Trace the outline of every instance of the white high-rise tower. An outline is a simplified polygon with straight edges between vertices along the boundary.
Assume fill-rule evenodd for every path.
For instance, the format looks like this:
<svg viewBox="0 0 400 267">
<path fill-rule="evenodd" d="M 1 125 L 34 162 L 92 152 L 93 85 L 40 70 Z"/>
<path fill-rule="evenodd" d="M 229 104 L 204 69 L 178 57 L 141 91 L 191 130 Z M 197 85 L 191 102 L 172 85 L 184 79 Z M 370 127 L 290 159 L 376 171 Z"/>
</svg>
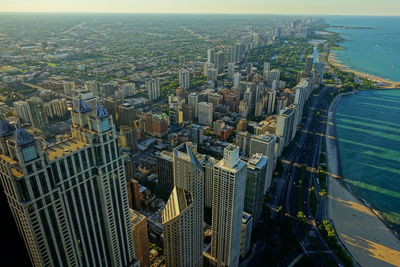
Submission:
<svg viewBox="0 0 400 267">
<path fill-rule="evenodd" d="M 213 175 L 212 221 L 211 256 L 216 266 L 238 266 L 240 253 L 240 244 L 241 222 L 243 211 L 246 180 L 246 163 L 239 159 L 239 147 L 234 145 L 230 145 L 224 149 L 224 157 L 215 165 Z"/>
</svg>

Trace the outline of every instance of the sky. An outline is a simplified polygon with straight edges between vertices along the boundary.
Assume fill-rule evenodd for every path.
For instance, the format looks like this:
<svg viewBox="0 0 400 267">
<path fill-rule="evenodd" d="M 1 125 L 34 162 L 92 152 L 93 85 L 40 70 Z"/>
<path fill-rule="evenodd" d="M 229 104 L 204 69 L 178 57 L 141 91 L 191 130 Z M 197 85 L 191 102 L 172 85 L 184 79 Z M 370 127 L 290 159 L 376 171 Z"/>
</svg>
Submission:
<svg viewBox="0 0 400 267">
<path fill-rule="evenodd" d="M 0 12 L 103 12 L 140 13 L 224 13 L 232 14 L 233 13 L 244 14 L 314 14 L 373 15 L 400 15 L 400 0 L 0 0 Z"/>
</svg>

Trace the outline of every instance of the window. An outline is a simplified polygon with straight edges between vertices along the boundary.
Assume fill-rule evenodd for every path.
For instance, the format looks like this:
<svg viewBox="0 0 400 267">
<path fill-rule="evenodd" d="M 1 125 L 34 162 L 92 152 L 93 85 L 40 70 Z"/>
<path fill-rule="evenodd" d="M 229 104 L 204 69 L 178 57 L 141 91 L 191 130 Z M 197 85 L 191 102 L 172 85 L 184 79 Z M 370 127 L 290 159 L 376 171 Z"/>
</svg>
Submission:
<svg viewBox="0 0 400 267">
<path fill-rule="evenodd" d="M 27 147 L 22 149 L 22 153 L 24 161 L 24 162 L 28 162 L 36 158 L 37 158 L 37 152 L 36 154 L 35 147 L 33 146 L 29 146 L 31 147 Z"/>
</svg>

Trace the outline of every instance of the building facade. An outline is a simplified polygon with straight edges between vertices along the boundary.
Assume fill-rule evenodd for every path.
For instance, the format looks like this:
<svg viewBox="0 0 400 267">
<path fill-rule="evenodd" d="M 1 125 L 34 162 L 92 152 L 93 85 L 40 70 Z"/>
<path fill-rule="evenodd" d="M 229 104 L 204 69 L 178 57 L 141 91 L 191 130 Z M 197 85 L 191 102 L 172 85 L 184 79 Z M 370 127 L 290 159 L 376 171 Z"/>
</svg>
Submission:
<svg viewBox="0 0 400 267">
<path fill-rule="evenodd" d="M 72 112 L 72 138 L 48 147 L 43 147 L 41 141 L 34 138 L 22 128 L 16 130 L 5 121 L 1 122 L 0 130 L 1 155 L 0 153 L 1 180 L 6 191 L 7 198 L 18 227 L 27 247 L 34 266 L 134 266 L 134 247 L 130 232 L 130 223 L 127 191 L 123 158 L 118 154 L 117 137 L 112 118 L 102 106 L 96 106 L 93 110 L 84 101 L 80 100 Z"/>
</svg>

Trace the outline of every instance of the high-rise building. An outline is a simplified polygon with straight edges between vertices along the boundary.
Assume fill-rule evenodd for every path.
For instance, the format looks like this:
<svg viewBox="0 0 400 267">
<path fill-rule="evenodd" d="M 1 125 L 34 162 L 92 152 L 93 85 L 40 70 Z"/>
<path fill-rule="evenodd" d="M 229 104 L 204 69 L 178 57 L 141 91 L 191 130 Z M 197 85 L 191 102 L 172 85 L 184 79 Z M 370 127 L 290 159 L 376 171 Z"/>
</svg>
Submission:
<svg viewBox="0 0 400 267">
<path fill-rule="evenodd" d="M 168 199 L 168 197 L 171 193 L 174 185 L 173 180 L 173 160 L 172 153 L 167 151 L 162 151 L 156 158 L 156 163 L 158 178 L 157 190 L 160 195 L 161 195 L 163 199 Z"/>
<path fill-rule="evenodd" d="M 64 82 L 63 85 L 63 90 L 64 94 L 69 95 L 73 95 L 73 91 L 75 88 L 75 82 Z"/>
<path fill-rule="evenodd" d="M 208 68 L 207 71 L 207 80 L 210 81 L 217 81 L 218 73 L 218 69 L 214 68 Z"/>
<path fill-rule="evenodd" d="M 160 80 L 158 79 L 151 79 L 146 82 L 146 89 L 148 92 L 148 99 L 150 100 L 154 100 L 159 98 L 160 96 Z"/>
<path fill-rule="evenodd" d="M 140 267 L 149 267 L 150 265 L 149 255 L 150 255 L 148 232 L 147 224 L 147 220 L 145 216 L 134 210 L 130 208 L 131 224 L 131 231 L 134 244 L 134 254 L 137 259 L 140 263 Z"/>
<path fill-rule="evenodd" d="M 37 128 L 42 130 L 46 128 L 48 124 L 48 120 L 44 110 L 44 105 L 43 100 L 38 97 L 30 97 L 32 98 L 28 99 L 29 111 L 30 122 L 33 127 Z"/>
<path fill-rule="evenodd" d="M 254 220 L 253 225 L 255 226 L 260 221 L 263 205 L 263 201 L 265 182 L 266 182 L 267 170 L 268 158 L 259 153 L 254 153 L 250 158 L 247 164 L 246 190 L 244 204 L 244 211 L 251 214 Z"/>
<path fill-rule="evenodd" d="M 185 90 L 189 89 L 190 85 L 190 74 L 188 70 L 179 70 L 179 81 L 180 87 L 184 89 Z"/>
<path fill-rule="evenodd" d="M 223 96 L 220 94 L 215 92 L 211 92 L 207 94 L 207 102 L 211 103 L 214 106 L 212 107 L 216 107 L 223 102 Z"/>
<path fill-rule="evenodd" d="M 233 87 L 238 88 L 239 88 L 241 79 L 241 74 L 238 72 L 234 74 L 233 77 L 234 82 L 233 83 Z"/>
<path fill-rule="evenodd" d="M 214 158 L 207 155 L 198 154 L 197 157 L 199 160 L 203 168 L 204 174 L 204 203 L 205 207 L 210 208 L 212 208 L 213 185 L 213 174 L 214 166 L 218 161 Z"/>
<path fill-rule="evenodd" d="M 268 115 L 274 114 L 275 110 L 276 91 L 268 91 L 267 95 L 268 97 L 266 111 Z"/>
<path fill-rule="evenodd" d="M 167 266 L 202 266 L 203 260 L 202 251 L 203 253 L 203 235 L 204 205 L 204 191 L 203 193 L 204 173 L 202 167 L 195 155 L 194 146 L 190 143 L 185 143 L 174 149 L 173 154 L 174 182 L 174 187 L 162 213 L 163 230 L 164 240 L 164 249 Z"/>
<path fill-rule="evenodd" d="M 234 73 L 235 75 L 235 70 L 236 66 L 235 63 L 228 63 L 228 77 L 231 79 L 233 79 Z"/>
<path fill-rule="evenodd" d="M 182 104 L 183 120 L 185 122 L 192 122 L 194 117 L 193 114 L 193 109 L 192 105 L 188 104 Z"/>
<path fill-rule="evenodd" d="M 276 134 L 279 137 L 283 140 L 283 142 L 280 146 L 286 147 L 289 143 L 292 137 L 293 126 L 295 117 L 295 113 L 293 109 L 287 107 L 283 109 L 282 109 L 277 117 Z"/>
<path fill-rule="evenodd" d="M 115 128 L 111 117 L 103 107 L 98 105 L 93 110 L 82 99 L 72 112 L 71 139 L 42 148 L 42 142 L 34 138 L 22 128 L 17 130 L 4 121 L 0 125 L 1 161 L 2 170 L 1 181 L 6 192 L 7 199 L 34 266 L 129 266 L 134 264 L 134 247 L 130 232 L 130 222 L 126 182 L 123 159 L 118 153 L 117 138 Z"/>
<path fill-rule="evenodd" d="M 267 62 L 264 62 L 263 70 L 264 74 L 265 72 L 269 72 L 271 68 L 271 63 Z"/>
<path fill-rule="evenodd" d="M 276 81 L 280 80 L 280 70 L 278 69 L 273 69 L 267 72 L 264 72 L 264 77 L 263 77 L 266 82 L 267 82 L 267 86 L 271 88 L 274 80 L 275 81 L 276 79 Z"/>
<path fill-rule="evenodd" d="M 207 63 L 211 63 L 214 64 L 215 62 L 215 50 L 213 49 L 208 49 L 207 52 Z"/>
<path fill-rule="evenodd" d="M 312 55 L 311 55 L 307 57 L 306 60 L 305 71 L 307 74 L 312 72 L 313 65 L 313 61 L 314 59 Z"/>
<path fill-rule="evenodd" d="M 17 117 L 19 117 L 23 122 L 28 123 L 30 122 L 30 113 L 29 104 L 25 101 L 20 100 L 18 101 L 13 102 L 13 104 Z"/>
<path fill-rule="evenodd" d="M 253 227 L 253 216 L 245 212 L 243 212 L 242 220 L 241 225 L 240 249 L 240 256 L 242 259 L 245 258 L 248 253 L 250 249 L 251 240 L 251 236 Z"/>
<path fill-rule="evenodd" d="M 152 119 L 152 135 L 157 137 L 161 138 L 167 135 L 168 134 L 169 120 L 169 116 L 164 113 L 160 114 L 153 114 Z"/>
<path fill-rule="evenodd" d="M 215 60 L 214 64 L 216 69 L 217 69 L 218 73 L 219 73 L 223 72 L 224 68 L 225 61 L 224 63 L 225 58 L 224 53 L 221 51 L 217 51 L 219 52 L 215 53 Z"/>
<path fill-rule="evenodd" d="M 137 133 L 135 128 L 127 126 L 121 126 L 120 129 L 119 133 L 118 142 L 119 146 L 123 148 L 129 148 L 132 153 L 136 152 L 138 146 L 137 137 Z"/>
<path fill-rule="evenodd" d="M 245 156 L 249 155 L 250 147 L 250 142 L 252 135 L 250 134 L 246 131 L 240 131 L 236 133 L 236 144 L 240 149 L 240 153 Z"/>
<path fill-rule="evenodd" d="M 67 103 L 65 99 L 53 99 L 53 100 L 46 102 L 43 104 L 44 110 L 46 117 L 50 118 L 61 117 L 65 116 L 67 112 Z"/>
<path fill-rule="evenodd" d="M 199 110 L 198 116 L 198 120 L 199 124 L 207 125 L 211 125 L 213 120 L 213 105 L 212 103 L 204 102 L 200 102 L 198 105 L 198 112 Z"/>
<path fill-rule="evenodd" d="M 214 167 L 213 178 L 212 223 L 211 252 L 211 257 L 217 266 L 238 266 L 240 254 L 240 247 L 241 227 L 245 189 L 246 177 L 246 163 L 239 159 L 239 148 L 234 145 L 228 145 L 224 150 L 224 154 L 223 159 L 218 162 Z"/>
<path fill-rule="evenodd" d="M 169 110 L 169 120 L 171 125 L 179 126 L 180 125 L 183 123 L 183 112 L 181 108 L 174 108 Z"/>
<path fill-rule="evenodd" d="M 256 135 L 251 138 L 250 143 L 250 149 L 249 156 L 251 157 L 256 154 L 259 153 L 267 157 L 268 159 L 267 164 L 267 168 L 264 185 L 264 194 L 268 189 L 272 182 L 272 177 L 276 162 L 275 150 L 275 146 L 277 139 L 275 135 L 269 134 L 267 135 Z"/>
<path fill-rule="evenodd" d="M 118 108 L 118 118 L 116 123 L 118 128 L 125 126 L 132 127 L 135 119 L 137 118 L 137 113 L 136 109 L 132 104 L 128 103 L 122 103 Z"/>
<path fill-rule="evenodd" d="M 188 104 L 192 106 L 192 107 L 194 118 L 197 118 L 198 116 L 198 109 L 199 99 L 199 95 L 196 93 L 190 93 L 188 96 Z"/>
<path fill-rule="evenodd" d="M 191 130 L 190 141 L 198 146 L 201 144 L 203 144 L 203 127 L 199 125 L 195 124 L 192 124 L 191 126 Z"/>
</svg>

